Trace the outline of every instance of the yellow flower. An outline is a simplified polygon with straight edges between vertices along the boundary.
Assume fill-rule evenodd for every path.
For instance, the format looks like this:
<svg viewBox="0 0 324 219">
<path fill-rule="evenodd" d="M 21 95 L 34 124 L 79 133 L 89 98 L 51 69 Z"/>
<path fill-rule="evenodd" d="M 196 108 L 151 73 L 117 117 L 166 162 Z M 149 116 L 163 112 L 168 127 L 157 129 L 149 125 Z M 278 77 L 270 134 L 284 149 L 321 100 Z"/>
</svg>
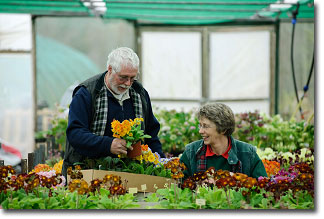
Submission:
<svg viewBox="0 0 324 219">
<path fill-rule="evenodd" d="M 59 161 L 59 162 L 54 165 L 53 169 L 55 170 L 56 174 L 61 174 L 62 171 L 63 159 Z"/>
<path fill-rule="evenodd" d="M 150 162 L 154 162 L 155 161 L 155 157 L 152 153 L 148 158 L 149 163 Z"/>
<path fill-rule="evenodd" d="M 159 162 L 159 160 L 157 159 L 155 159 L 154 163 L 156 166 Z"/>
<path fill-rule="evenodd" d="M 143 158 L 145 161 L 149 161 L 148 160 L 149 155 L 145 154 L 144 153 Z"/>
<path fill-rule="evenodd" d="M 141 155 L 134 158 L 137 160 L 142 161 L 143 160 L 143 156 Z"/>
</svg>

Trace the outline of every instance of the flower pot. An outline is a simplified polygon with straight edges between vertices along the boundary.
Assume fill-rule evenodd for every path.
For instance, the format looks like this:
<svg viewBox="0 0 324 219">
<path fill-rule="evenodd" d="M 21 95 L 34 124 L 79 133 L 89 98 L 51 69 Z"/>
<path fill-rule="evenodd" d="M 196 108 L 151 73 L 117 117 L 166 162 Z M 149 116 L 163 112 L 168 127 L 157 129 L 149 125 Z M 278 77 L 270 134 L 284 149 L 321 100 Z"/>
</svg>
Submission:
<svg viewBox="0 0 324 219">
<path fill-rule="evenodd" d="M 133 149 L 134 150 L 127 149 L 127 157 L 132 158 L 137 157 L 135 156 L 140 156 L 142 154 L 141 145 L 141 141 L 138 141 L 138 142 L 132 145 Z"/>
</svg>

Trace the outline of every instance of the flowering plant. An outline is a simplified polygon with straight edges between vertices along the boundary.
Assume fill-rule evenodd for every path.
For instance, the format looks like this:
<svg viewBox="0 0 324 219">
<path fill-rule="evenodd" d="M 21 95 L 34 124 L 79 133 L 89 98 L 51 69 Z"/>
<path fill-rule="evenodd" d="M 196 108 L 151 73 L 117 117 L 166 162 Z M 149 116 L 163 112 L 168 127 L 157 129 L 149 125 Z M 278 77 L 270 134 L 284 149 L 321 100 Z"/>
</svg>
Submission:
<svg viewBox="0 0 324 219">
<path fill-rule="evenodd" d="M 172 157 L 177 156 L 184 151 L 186 145 L 194 141 L 201 139 L 199 132 L 198 126 L 199 122 L 195 114 L 195 108 L 191 111 L 187 112 L 173 110 L 169 111 L 156 108 L 154 112 L 156 117 L 160 123 L 161 127 L 160 131 L 158 135 L 159 138 L 163 147 L 163 151 L 172 155 L 165 154 L 168 157 Z"/>
<path fill-rule="evenodd" d="M 270 161 L 266 159 L 263 159 L 262 161 L 266 170 L 266 172 L 269 178 L 270 177 L 278 173 L 280 169 L 280 163 L 276 161 Z"/>
<path fill-rule="evenodd" d="M 160 156 L 157 152 L 153 153 L 150 148 L 146 145 L 142 144 L 141 146 L 142 154 L 139 156 L 135 157 L 135 159 L 141 162 L 146 161 L 144 162 L 153 163 L 156 165 L 160 163 Z"/>
<path fill-rule="evenodd" d="M 29 174 L 41 172 L 45 172 L 53 170 L 53 168 L 46 164 L 37 164 L 31 172 L 29 172 Z"/>
<path fill-rule="evenodd" d="M 126 140 L 127 145 L 125 146 L 128 148 L 133 144 L 139 141 L 140 140 L 144 140 L 144 138 L 151 138 L 151 136 L 149 135 L 144 134 L 144 132 L 141 128 L 141 122 L 144 122 L 143 118 L 135 118 L 134 120 L 130 119 L 131 120 L 124 120 L 122 123 L 117 120 L 113 120 L 111 124 L 113 134 L 113 138 L 114 137 Z"/>
</svg>

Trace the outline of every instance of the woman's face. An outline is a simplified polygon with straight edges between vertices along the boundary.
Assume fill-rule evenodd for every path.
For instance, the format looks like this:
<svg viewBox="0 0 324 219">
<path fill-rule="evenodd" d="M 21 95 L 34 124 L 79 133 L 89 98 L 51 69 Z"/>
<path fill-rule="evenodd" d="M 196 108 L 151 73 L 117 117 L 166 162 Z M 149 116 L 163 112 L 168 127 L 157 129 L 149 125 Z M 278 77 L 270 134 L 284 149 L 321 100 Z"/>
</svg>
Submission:
<svg viewBox="0 0 324 219">
<path fill-rule="evenodd" d="M 216 128 L 216 124 L 204 117 L 201 117 L 199 121 L 199 132 L 203 139 L 205 145 L 213 145 L 220 137 L 225 136 L 222 134 L 217 132 Z"/>
</svg>

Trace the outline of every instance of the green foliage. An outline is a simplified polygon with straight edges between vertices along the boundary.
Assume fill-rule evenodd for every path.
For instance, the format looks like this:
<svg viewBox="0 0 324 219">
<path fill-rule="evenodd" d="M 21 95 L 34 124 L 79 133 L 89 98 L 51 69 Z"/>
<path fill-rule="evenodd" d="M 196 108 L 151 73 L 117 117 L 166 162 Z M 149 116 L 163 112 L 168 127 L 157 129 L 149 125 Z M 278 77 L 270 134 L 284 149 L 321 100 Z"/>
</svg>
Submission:
<svg viewBox="0 0 324 219">
<path fill-rule="evenodd" d="M 278 151 L 292 151 L 303 148 L 314 148 L 314 125 L 304 121 L 285 121 L 278 115 L 271 117 L 257 113 L 259 112 L 250 112 L 235 115 L 236 125 L 233 137 L 261 148 L 266 148 L 268 147 Z M 161 129 L 159 133 L 159 137 L 162 144 L 162 148 L 164 152 L 179 154 L 183 152 L 186 145 L 191 142 L 201 139 L 198 127 L 199 122 L 193 111 L 187 112 L 178 112 L 175 110 L 168 111 L 164 110 L 155 110 L 155 114 L 161 125 Z"/>
<path fill-rule="evenodd" d="M 162 189 L 158 189 L 157 192 L 158 195 L 161 196 L 159 203 L 160 207 L 158 208 L 167 209 L 193 209 L 197 208 L 196 204 L 193 203 L 191 198 L 192 196 L 192 191 L 189 189 L 183 189 L 183 190 L 179 188 L 174 184 L 172 184 L 170 188 Z"/>
<path fill-rule="evenodd" d="M 159 110 L 155 110 L 155 115 L 160 123 L 161 127 L 160 131 L 158 135 L 161 142 L 163 151 L 168 153 L 175 154 L 182 153 L 186 145 L 191 142 L 201 139 L 199 132 L 198 125 L 199 123 L 197 118 L 193 111 L 188 112 L 178 112 L 175 110 L 168 111 L 166 110 Z"/>
<path fill-rule="evenodd" d="M 259 112 L 236 114 L 236 129 L 233 136 L 239 140 L 247 142 L 260 148 L 266 148 L 268 147 L 278 151 L 292 151 L 303 148 L 314 148 L 314 125 L 310 124 L 305 121 L 285 121 L 278 115 L 271 117 L 257 113 Z M 198 127 L 199 122 L 194 112 L 195 111 L 185 112 L 181 112 L 174 110 L 169 111 L 165 110 L 155 109 L 155 115 L 161 124 L 161 128 L 158 136 L 162 144 L 162 151 L 177 155 L 183 152 L 186 145 L 201 138 Z M 49 130 L 36 133 L 36 138 L 43 138 L 47 136 L 54 136 L 57 143 L 61 145 L 64 151 L 66 139 L 67 118 L 60 118 L 57 116 L 52 120 L 53 128 Z"/>
<path fill-rule="evenodd" d="M 80 195 L 76 192 L 71 193 L 67 190 L 61 189 L 56 190 L 52 189 L 52 195 L 53 196 L 49 197 L 49 189 L 45 188 L 42 188 L 43 191 L 34 191 L 28 194 L 22 189 L 15 191 L 9 191 L 5 194 L 3 191 L 0 196 L 0 203 L 4 209 L 127 209 L 139 207 L 136 203 L 133 194 L 127 194 L 119 196 L 109 197 L 109 190 L 101 189 L 99 193 L 88 195 Z"/>
<path fill-rule="evenodd" d="M 145 202 L 158 202 L 160 200 L 156 193 L 152 193 L 150 194 L 146 197 L 144 199 Z"/>
<path fill-rule="evenodd" d="M 132 136 L 126 135 L 122 138 L 125 139 L 127 143 L 126 147 L 128 148 L 133 144 L 140 140 L 144 141 L 145 138 L 151 138 L 151 136 L 149 135 L 144 134 L 144 130 L 141 129 L 141 125 L 137 125 L 139 126 L 132 126 L 131 129 L 130 133 L 132 133 Z"/>
<path fill-rule="evenodd" d="M 151 175 L 163 177 L 171 178 L 171 170 L 165 168 L 163 165 L 159 164 L 156 165 L 148 162 L 143 161 L 139 161 L 127 158 L 122 159 L 118 158 L 113 158 L 109 156 L 105 157 L 104 157 L 96 159 L 86 159 L 82 162 L 74 163 L 74 165 L 81 165 L 82 169 L 96 169 L 113 171 L 126 172 L 134 173 L 139 174 Z"/>
<path fill-rule="evenodd" d="M 290 191 L 285 195 L 281 197 L 279 201 L 276 201 L 271 193 L 264 190 L 250 192 L 248 196 L 243 196 L 242 192 L 245 188 L 236 189 L 222 188 L 220 189 L 216 187 L 212 188 L 200 187 L 196 190 L 192 191 L 186 188 L 182 190 L 173 185 L 169 188 L 159 189 L 145 200 L 148 202 L 157 202 L 157 205 L 147 208 L 154 209 L 200 209 L 198 208 L 207 209 L 314 209 L 314 201 L 311 195 L 305 191 L 301 191 L 294 197 L 293 193 Z M 196 204 L 196 199 L 204 199 L 207 203 L 204 205 L 200 206 Z"/>
<path fill-rule="evenodd" d="M 278 115 L 272 117 L 268 117 L 265 115 L 261 115 L 257 112 L 252 113 L 250 112 L 236 115 L 236 130 L 233 135 L 234 137 L 238 139 L 259 147 L 260 148 L 266 148 L 268 147 L 278 151 L 292 151 L 303 148 L 314 148 L 314 125 L 308 123 L 304 121 L 299 122 L 293 121 L 285 121 Z"/>
<path fill-rule="evenodd" d="M 294 194 L 290 189 L 276 201 L 272 193 L 263 189 L 259 190 L 252 189 L 247 196 L 242 195 L 242 191 L 246 190 L 246 188 L 232 189 L 227 188 L 207 187 L 199 187 L 193 191 L 187 188 L 183 189 L 178 188 L 176 184 L 170 184 L 172 186 L 160 189 L 144 198 L 144 202 L 153 202 L 157 205 L 151 206 L 147 206 L 148 209 L 236 209 L 314 209 L 314 198 L 306 191 L 300 191 Z M 76 192 L 71 192 L 64 187 L 56 189 L 43 187 L 39 187 L 31 192 L 27 193 L 22 189 L 15 191 L 8 190 L 5 194 L 4 190 L 0 194 L 0 204 L 3 209 L 128 209 L 140 207 L 134 194 L 128 194 L 110 197 L 110 191 L 101 187 L 99 192 L 91 193 L 87 195 L 81 195 Z M 200 206 L 196 204 L 196 199 L 204 199 L 207 204 Z"/>
<path fill-rule="evenodd" d="M 52 128 L 46 131 L 40 131 L 35 133 L 35 138 L 38 139 L 42 139 L 47 138 L 51 136 L 54 136 L 56 144 L 58 144 L 62 147 L 60 149 L 63 151 L 65 151 L 66 138 L 66 131 L 68 123 L 68 118 L 59 116 L 58 114 L 60 114 L 65 110 L 63 109 L 58 109 L 58 112 L 54 117 L 51 122 L 52 124 Z"/>
</svg>

